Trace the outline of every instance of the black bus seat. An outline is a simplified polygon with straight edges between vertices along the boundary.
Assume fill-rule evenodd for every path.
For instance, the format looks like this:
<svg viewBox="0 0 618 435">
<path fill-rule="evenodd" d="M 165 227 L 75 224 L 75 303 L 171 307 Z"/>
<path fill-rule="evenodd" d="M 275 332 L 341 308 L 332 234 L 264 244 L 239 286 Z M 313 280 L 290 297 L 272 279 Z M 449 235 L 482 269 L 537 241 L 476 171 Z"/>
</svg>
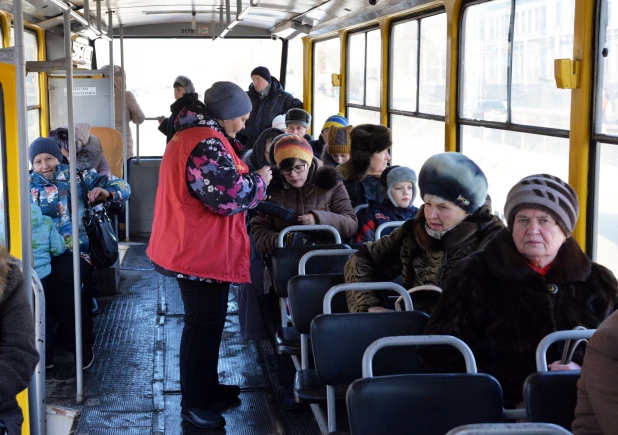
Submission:
<svg viewBox="0 0 618 435">
<path fill-rule="evenodd" d="M 423 312 L 408 311 L 404 312 L 324 314 L 316 317 L 311 324 L 311 338 L 316 372 L 320 381 L 326 385 L 328 424 L 329 433 L 336 431 L 336 398 L 344 399 L 341 394 L 337 395 L 336 387 L 346 387 L 352 382 L 362 376 L 362 357 L 365 350 L 371 343 L 382 337 L 406 335 L 418 335 L 423 333 L 429 317 Z M 399 349 L 387 349 L 379 354 L 377 360 L 377 369 L 380 374 L 407 373 L 419 372 L 421 368 L 415 349 L 410 347 Z"/>
<path fill-rule="evenodd" d="M 542 423 L 486 423 L 484 424 L 474 424 L 461 426 L 450 431 L 445 435 L 572 435 L 570 432 L 554 424 Z"/>
<path fill-rule="evenodd" d="M 334 227 L 327 225 L 299 225 L 286 228 L 279 233 L 276 248 L 268 254 L 265 262 L 270 273 L 273 289 L 279 300 L 281 321 L 277 328 L 276 339 L 277 352 L 281 354 L 296 355 L 301 355 L 300 335 L 296 329 L 288 326 L 290 319 L 287 307 L 287 287 L 289 279 L 298 274 L 300 259 L 308 252 L 320 249 L 342 249 L 350 247 L 341 243 L 340 235 Z M 313 245 L 297 247 L 284 247 L 285 235 L 296 231 L 328 231 L 333 235 L 335 244 Z M 338 263 L 333 264 L 324 258 L 319 258 L 311 263 L 310 273 L 325 273 L 338 272 L 343 269 L 343 264 L 338 269 Z"/>
<path fill-rule="evenodd" d="M 362 361 L 363 378 L 353 382 L 347 390 L 347 405 L 351 431 L 352 435 L 361 435 L 381 433 L 403 434 L 443 435 L 448 431 L 463 424 L 503 421 L 502 396 L 501 386 L 495 378 L 486 374 L 478 374 L 473 354 L 467 345 L 454 337 L 446 336 L 407 336 L 382 338 L 371 344 L 364 353 Z M 402 374 L 373 377 L 379 366 L 379 358 L 374 357 L 385 350 L 391 350 L 395 347 L 414 348 L 419 345 L 434 345 L 447 344 L 455 345 L 461 351 L 466 361 L 467 374 Z"/>
<path fill-rule="evenodd" d="M 330 288 L 344 282 L 344 274 L 324 274 L 322 275 L 300 275 L 292 278 L 289 283 L 288 290 L 293 325 L 301 335 L 301 339 L 306 339 L 311 332 L 311 323 L 316 316 L 320 315 L 323 311 L 322 307 L 324 296 Z M 294 388 L 295 399 L 299 403 L 326 403 L 326 386 L 320 382 L 314 369 L 309 368 L 308 362 L 310 351 L 310 344 L 307 339 L 307 345 L 301 345 L 301 370 L 297 371 Z M 333 302 L 334 307 L 333 311 L 338 313 L 347 312 L 347 305 L 344 293 L 339 293 Z"/>
<path fill-rule="evenodd" d="M 530 374 L 524 384 L 524 398 L 527 416 L 530 422 L 549 423 L 555 424 L 569 430 L 574 419 L 574 412 L 577 400 L 577 383 L 581 371 L 566 371 L 554 372 L 548 371 L 546 356 L 547 350 L 551 345 L 559 341 L 570 340 L 589 339 L 596 330 L 571 330 L 569 331 L 558 331 L 548 335 L 542 339 L 537 348 L 536 354 L 537 366 L 537 373 Z"/>
</svg>

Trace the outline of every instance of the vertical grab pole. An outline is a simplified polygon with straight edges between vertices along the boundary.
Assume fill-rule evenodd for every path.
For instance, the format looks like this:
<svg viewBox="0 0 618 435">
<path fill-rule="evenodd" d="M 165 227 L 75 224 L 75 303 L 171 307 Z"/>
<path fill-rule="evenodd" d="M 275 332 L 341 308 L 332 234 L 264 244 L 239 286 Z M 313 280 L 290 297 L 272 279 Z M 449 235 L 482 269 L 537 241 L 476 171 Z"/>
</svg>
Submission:
<svg viewBox="0 0 618 435">
<path fill-rule="evenodd" d="M 121 76 L 121 88 L 122 106 L 123 154 L 124 158 L 123 167 L 123 173 L 126 176 L 128 168 L 127 151 L 128 150 L 127 143 L 127 122 L 126 111 L 127 113 L 126 104 L 126 87 L 125 76 L 124 53 L 123 25 L 121 23 L 119 27 L 120 33 L 120 46 L 121 68 L 122 73 Z M 129 201 L 126 201 L 125 216 L 125 241 L 129 241 L 130 226 L 129 217 Z"/>
<path fill-rule="evenodd" d="M 74 305 L 75 315 L 75 325 L 76 389 L 76 402 L 80 403 L 84 401 L 83 382 L 83 357 L 82 334 L 81 291 L 80 265 L 79 220 L 79 195 L 78 195 L 75 138 L 73 94 L 73 80 L 71 50 L 71 30 L 69 9 L 63 12 L 64 18 L 64 32 L 65 54 L 67 61 L 66 81 L 67 89 L 68 136 L 69 142 L 70 175 L 71 179 L 70 192 L 72 198 L 71 205 L 73 252 Z"/>
<path fill-rule="evenodd" d="M 45 345 L 46 341 L 45 318 L 45 301 L 44 290 L 40 280 L 36 273 L 31 270 L 32 279 L 31 283 L 31 287 L 34 298 L 34 313 L 35 327 L 36 347 L 38 352 L 41 357 L 36 367 L 35 374 L 29 384 L 29 404 L 31 405 L 30 420 L 31 434 L 46 435 L 45 399 L 46 395 L 45 374 Z M 36 419 L 32 417 L 32 405 L 36 402 Z M 37 398 L 33 397 L 35 391 Z"/>
<path fill-rule="evenodd" d="M 30 213 L 29 167 L 27 153 L 28 142 L 27 137 L 27 112 L 25 88 L 25 80 L 26 74 L 24 48 L 23 7 L 21 0 L 14 1 L 14 24 L 15 52 L 16 56 L 15 63 L 17 110 L 17 118 L 18 122 L 17 135 L 19 170 L 19 188 L 21 221 L 22 259 L 24 280 L 27 289 L 31 281 L 32 249 L 31 239 L 32 235 Z M 40 433 L 38 402 L 38 391 L 34 382 L 30 382 L 28 393 L 29 411 L 29 419 L 32 433 L 36 434 Z M 32 292 L 27 291 L 28 296 L 31 306 L 35 307 Z"/>
</svg>

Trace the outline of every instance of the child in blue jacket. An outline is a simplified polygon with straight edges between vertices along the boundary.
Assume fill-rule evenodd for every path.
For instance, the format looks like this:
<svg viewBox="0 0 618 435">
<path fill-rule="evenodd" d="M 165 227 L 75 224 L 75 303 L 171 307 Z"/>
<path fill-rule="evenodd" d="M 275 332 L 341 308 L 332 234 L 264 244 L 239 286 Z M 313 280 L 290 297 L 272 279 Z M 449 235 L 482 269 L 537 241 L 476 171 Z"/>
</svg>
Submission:
<svg viewBox="0 0 618 435">
<path fill-rule="evenodd" d="M 387 222 L 404 221 L 415 217 L 418 210 L 413 204 L 417 194 L 417 177 L 415 172 L 408 167 L 392 166 L 384 171 L 381 176 L 380 182 L 383 187 L 386 187 L 385 198 L 381 203 L 374 201 L 369 201 L 369 206 L 366 212 L 359 216 L 359 227 L 357 232 L 353 237 L 353 245 L 358 246 L 370 241 L 375 241 L 375 231 L 382 224 Z M 391 227 L 385 229 L 382 233 L 382 237 L 390 234 L 395 228 Z"/>
<path fill-rule="evenodd" d="M 63 254 L 66 249 L 65 240 L 56 229 L 50 216 L 43 215 L 41 209 L 38 205 L 33 203 L 31 207 L 32 235 L 32 241 L 34 268 L 37 275 L 41 281 L 46 296 L 51 295 L 48 277 L 51 273 L 51 256 L 58 256 Z M 46 367 L 49 368 L 53 367 L 53 356 L 55 344 L 53 329 L 54 329 L 50 309 L 46 309 Z M 50 306 L 55 302 L 52 300 L 45 301 Z"/>
</svg>

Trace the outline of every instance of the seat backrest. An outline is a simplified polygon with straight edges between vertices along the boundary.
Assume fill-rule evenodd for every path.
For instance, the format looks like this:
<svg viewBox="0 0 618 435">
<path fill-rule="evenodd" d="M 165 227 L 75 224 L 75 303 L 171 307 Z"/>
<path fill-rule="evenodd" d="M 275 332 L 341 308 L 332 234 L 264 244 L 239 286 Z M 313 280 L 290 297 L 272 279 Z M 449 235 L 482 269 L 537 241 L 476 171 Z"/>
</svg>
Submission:
<svg viewBox="0 0 618 435">
<path fill-rule="evenodd" d="M 347 405 L 351 431 L 351 435 L 365 435 L 382 433 L 391 435 L 404 434 L 443 435 L 450 430 L 464 424 L 502 422 L 502 390 L 497 380 L 488 374 L 408 374 L 358 379 L 351 384 L 347 392 Z"/>
<path fill-rule="evenodd" d="M 524 397 L 528 419 L 532 422 L 552 423 L 570 430 L 574 417 L 574 412 L 577 400 L 577 382 L 580 376 L 580 371 L 565 371 L 553 372 L 537 372 L 529 375 L 524 384 Z"/>
<path fill-rule="evenodd" d="M 268 255 L 266 261 L 267 266 L 270 273 L 274 290 L 279 297 L 287 297 L 288 293 L 287 286 L 290 279 L 298 274 L 298 268 L 301 257 L 306 253 L 313 250 L 322 249 L 346 249 L 348 246 L 344 244 L 329 244 L 325 245 L 314 245 L 298 247 L 285 247 L 273 249 Z M 342 273 L 348 257 L 316 257 L 307 263 L 306 274 Z"/>
<path fill-rule="evenodd" d="M 112 128 L 106 127 L 91 127 L 91 134 L 97 137 L 101 143 L 103 153 L 109 164 L 111 173 L 118 178 L 123 178 L 124 160 L 124 154 L 122 136 L 119 132 Z"/>
<path fill-rule="evenodd" d="M 315 317 L 323 313 L 323 302 L 324 296 L 331 287 L 345 282 L 343 274 L 325 274 L 321 275 L 300 275 L 292 277 L 288 284 L 288 293 L 293 325 L 302 334 L 310 334 L 311 323 Z M 345 293 L 339 293 L 334 297 L 333 304 L 333 311 L 337 313 L 348 312 Z"/>
<path fill-rule="evenodd" d="M 311 336 L 316 372 L 321 381 L 327 385 L 344 385 L 362 377 L 362 359 L 366 348 L 377 339 L 392 336 L 422 335 L 429 318 L 425 313 L 416 311 L 406 312 L 360 313 L 331 314 L 316 316 L 311 326 Z M 405 347 L 391 347 L 380 350 L 375 356 L 373 365 L 375 375 L 407 373 L 418 373 L 422 371 L 415 346 Z"/>
<path fill-rule="evenodd" d="M 556 425 L 547 423 L 486 423 L 482 424 L 476 424 L 464 425 L 451 430 L 445 435 L 505 435 L 509 434 L 530 435 L 572 435 L 570 432 Z"/>
</svg>

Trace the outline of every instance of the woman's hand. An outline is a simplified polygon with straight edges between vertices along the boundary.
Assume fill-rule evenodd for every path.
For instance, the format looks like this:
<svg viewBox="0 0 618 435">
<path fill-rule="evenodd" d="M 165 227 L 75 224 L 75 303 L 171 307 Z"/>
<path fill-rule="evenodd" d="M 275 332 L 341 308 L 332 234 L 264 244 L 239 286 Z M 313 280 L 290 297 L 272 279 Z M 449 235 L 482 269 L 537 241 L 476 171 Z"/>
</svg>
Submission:
<svg viewBox="0 0 618 435">
<path fill-rule="evenodd" d="M 98 201 L 102 201 L 107 199 L 111 197 L 112 196 L 110 192 L 102 188 L 98 187 L 95 188 L 88 192 L 88 200 L 91 204 Z"/>
<path fill-rule="evenodd" d="M 375 307 L 370 307 L 368 308 L 368 312 L 388 312 L 392 310 L 386 309 L 388 308 L 377 306 L 373 306 Z"/>
<path fill-rule="evenodd" d="M 576 363 L 572 362 L 568 364 L 564 365 L 565 364 L 561 364 L 561 361 L 556 361 L 551 364 L 548 367 L 550 371 L 563 371 L 580 370 L 581 366 Z"/>
<path fill-rule="evenodd" d="M 302 225 L 315 225 L 316 223 L 315 215 L 312 213 L 307 213 L 309 214 L 302 215 L 298 217 L 298 222 Z"/>
<path fill-rule="evenodd" d="M 260 169 L 256 171 L 255 172 L 263 179 L 267 186 L 268 186 L 272 178 L 272 171 L 270 167 L 269 166 L 265 166 Z"/>
</svg>

